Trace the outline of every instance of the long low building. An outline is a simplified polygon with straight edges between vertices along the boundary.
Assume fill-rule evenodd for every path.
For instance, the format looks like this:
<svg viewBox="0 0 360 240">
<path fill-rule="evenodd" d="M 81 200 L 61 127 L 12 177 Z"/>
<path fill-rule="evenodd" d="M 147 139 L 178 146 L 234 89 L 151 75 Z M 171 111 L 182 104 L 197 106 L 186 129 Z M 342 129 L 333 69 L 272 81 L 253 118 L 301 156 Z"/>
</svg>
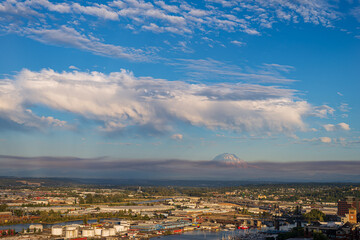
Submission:
<svg viewBox="0 0 360 240">
<path fill-rule="evenodd" d="M 144 224 L 136 225 L 132 225 L 130 229 L 133 230 L 149 232 L 152 231 L 166 230 L 178 228 L 183 228 L 189 226 L 190 226 L 193 224 L 189 221 L 180 220 L 178 221 L 172 221 L 159 223 L 153 224 L 155 223 Z"/>
<path fill-rule="evenodd" d="M 173 206 L 163 205 L 156 205 L 154 206 L 108 206 L 100 207 L 100 211 L 103 212 L 110 212 L 127 211 L 131 210 L 129 211 L 136 213 L 146 212 L 163 211 L 169 210 L 174 208 Z"/>
</svg>

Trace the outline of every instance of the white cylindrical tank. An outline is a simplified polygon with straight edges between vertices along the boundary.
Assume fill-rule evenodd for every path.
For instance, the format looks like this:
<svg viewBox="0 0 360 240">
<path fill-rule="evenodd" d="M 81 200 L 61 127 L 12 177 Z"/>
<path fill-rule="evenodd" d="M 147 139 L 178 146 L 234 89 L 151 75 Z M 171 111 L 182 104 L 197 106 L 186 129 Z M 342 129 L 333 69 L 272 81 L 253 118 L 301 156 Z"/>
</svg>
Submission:
<svg viewBox="0 0 360 240">
<path fill-rule="evenodd" d="M 30 232 L 34 232 L 35 231 L 40 232 L 38 231 L 42 232 L 43 230 L 43 225 L 41 224 L 33 224 L 29 226 Z"/>
<path fill-rule="evenodd" d="M 63 228 L 60 226 L 53 226 L 51 230 L 51 234 L 55 236 L 61 236 L 63 233 Z"/>
<path fill-rule="evenodd" d="M 83 229 L 82 232 L 82 237 L 93 237 L 95 236 L 95 232 L 94 229 Z"/>
<path fill-rule="evenodd" d="M 110 232 L 109 229 L 103 229 L 102 232 L 101 236 L 103 237 L 107 237 L 110 236 Z"/>
<path fill-rule="evenodd" d="M 114 225 L 114 227 L 117 233 L 120 232 L 125 231 L 125 227 L 122 225 Z"/>
<path fill-rule="evenodd" d="M 95 236 L 101 236 L 101 230 L 103 229 L 99 228 L 95 228 Z"/>
<path fill-rule="evenodd" d="M 109 235 L 111 236 L 115 236 L 116 234 L 116 232 L 115 228 L 109 228 Z"/>
<path fill-rule="evenodd" d="M 130 229 L 130 223 L 127 221 L 121 221 L 121 225 L 124 226 L 124 231 L 126 231 Z"/>
<path fill-rule="evenodd" d="M 73 226 L 67 226 L 65 232 L 65 238 L 74 238 L 78 237 L 78 232 L 77 227 Z"/>
<path fill-rule="evenodd" d="M 101 236 L 101 233 L 102 229 L 100 228 L 95 228 L 95 236 Z"/>
</svg>

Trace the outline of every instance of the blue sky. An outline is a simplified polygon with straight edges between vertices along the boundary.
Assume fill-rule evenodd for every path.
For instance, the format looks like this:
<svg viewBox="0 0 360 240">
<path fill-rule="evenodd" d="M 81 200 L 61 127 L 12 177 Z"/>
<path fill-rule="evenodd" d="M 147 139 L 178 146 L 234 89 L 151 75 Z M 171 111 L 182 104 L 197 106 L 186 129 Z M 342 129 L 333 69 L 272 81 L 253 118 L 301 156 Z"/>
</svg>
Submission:
<svg viewBox="0 0 360 240">
<path fill-rule="evenodd" d="M 222 152 L 230 152 L 249 162 L 265 161 L 282 162 L 345 160 L 360 160 L 360 104 L 358 92 L 360 88 L 360 5 L 358 0 L 338 1 L 260 0 L 150 1 L 127 0 L 102 2 L 29 0 L 25 1 L 0 1 L 0 155 L 28 157 L 48 156 L 90 158 L 107 157 L 117 161 L 124 159 L 164 159 L 209 160 Z"/>
</svg>

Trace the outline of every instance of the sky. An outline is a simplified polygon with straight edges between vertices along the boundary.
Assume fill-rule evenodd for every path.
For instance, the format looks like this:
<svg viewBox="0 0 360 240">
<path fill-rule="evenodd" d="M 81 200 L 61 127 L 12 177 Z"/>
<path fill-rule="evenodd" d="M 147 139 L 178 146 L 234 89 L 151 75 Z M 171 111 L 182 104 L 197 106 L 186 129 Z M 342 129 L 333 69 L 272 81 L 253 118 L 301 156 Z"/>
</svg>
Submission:
<svg viewBox="0 0 360 240">
<path fill-rule="evenodd" d="M 293 166 L 307 165 L 298 169 L 301 174 L 321 165 L 330 166 L 325 175 L 332 180 L 351 174 L 358 177 L 360 149 L 360 10 L 360 0 L 246 0 L 160 1 L 121 0 L 96 2 L 90 1 L 6 0 L 0 2 L 0 152 L 1 175 L 113 177 L 131 176 L 168 177 L 174 176 L 186 178 L 198 174 L 188 169 L 203 169 L 204 164 L 214 167 L 199 177 L 211 177 L 219 166 L 210 161 L 220 153 L 233 153 L 256 168 L 269 165 L 280 167 L 284 172 L 297 171 Z M 224 167 L 222 178 L 226 178 L 231 171 L 236 177 L 241 169 Z M 85 165 L 94 166 L 90 172 L 83 169 Z M 337 166 L 343 162 L 347 166 L 343 170 Z M 312 171 L 308 178 L 318 175 Z"/>
</svg>

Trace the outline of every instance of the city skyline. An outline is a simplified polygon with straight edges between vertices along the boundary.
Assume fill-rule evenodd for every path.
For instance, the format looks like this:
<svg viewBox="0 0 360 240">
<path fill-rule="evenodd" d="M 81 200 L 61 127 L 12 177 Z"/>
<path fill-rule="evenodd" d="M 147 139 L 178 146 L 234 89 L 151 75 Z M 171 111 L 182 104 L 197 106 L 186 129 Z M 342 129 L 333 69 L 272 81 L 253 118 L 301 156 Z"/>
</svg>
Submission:
<svg viewBox="0 0 360 240">
<path fill-rule="evenodd" d="M 129 0 L 94 3 L 43 0 L 17 1 L 6 0 L 0 3 L 0 75 L 0 162 L 4 167 L 0 174 L 30 175 L 64 174 L 74 164 L 74 174 L 81 170 L 82 162 L 99 165 L 99 176 L 116 177 L 116 171 L 101 170 L 101 162 L 129 174 L 140 176 L 150 169 L 165 178 L 170 173 L 161 173 L 162 168 L 182 178 L 190 177 L 191 168 L 200 170 L 216 156 L 226 152 L 235 154 L 251 165 L 278 166 L 282 169 L 280 178 L 287 178 L 286 169 L 296 172 L 295 166 L 299 166 L 299 174 L 309 172 L 308 179 L 320 172 L 310 170 L 324 161 L 327 180 L 336 180 L 347 175 L 355 177 L 360 154 L 360 100 L 358 95 L 360 70 L 360 1 L 292 1 L 288 0 L 254 1 L 210 0 L 200 1 L 147 1 Z M 227 171 L 233 173 L 251 171 L 237 168 L 223 169 L 220 175 L 226 179 Z M 213 166 L 201 176 L 208 178 L 218 166 Z M 84 177 L 94 175 L 92 171 L 85 171 Z M 133 173 L 127 163 L 135 163 Z"/>
</svg>

